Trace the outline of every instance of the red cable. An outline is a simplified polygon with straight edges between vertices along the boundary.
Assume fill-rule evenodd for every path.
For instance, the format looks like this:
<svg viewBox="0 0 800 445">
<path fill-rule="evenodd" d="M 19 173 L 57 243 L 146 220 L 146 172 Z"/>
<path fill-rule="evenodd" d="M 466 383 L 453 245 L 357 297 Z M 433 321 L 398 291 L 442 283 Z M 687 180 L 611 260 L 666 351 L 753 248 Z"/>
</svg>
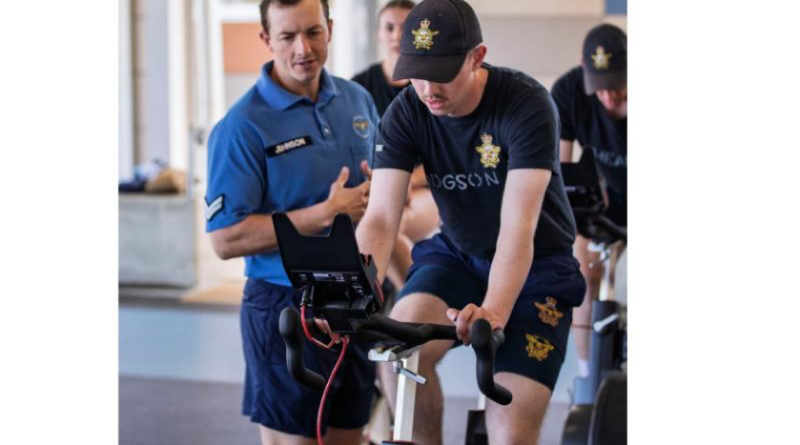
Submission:
<svg viewBox="0 0 800 445">
<path fill-rule="evenodd" d="M 306 306 L 301 304 L 301 324 L 308 340 L 320 347 L 327 350 L 330 350 L 339 338 L 338 334 L 334 333 L 330 335 L 331 341 L 327 346 L 312 336 L 308 328 L 306 323 L 305 310 Z"/>
<path fill-rule="evenodd" d="M 348 345 L 349 337 L 346 335 L 342 337 L 342 350 L 335 366 L 327 383 L 323 393 L 318 411 L 317 426 L 317 437 L 319 445 L 324 445 L 321 432 L 322 416 L 325 400 L 332 383 L 339 369 L 344 357 Z"/>
</svg>

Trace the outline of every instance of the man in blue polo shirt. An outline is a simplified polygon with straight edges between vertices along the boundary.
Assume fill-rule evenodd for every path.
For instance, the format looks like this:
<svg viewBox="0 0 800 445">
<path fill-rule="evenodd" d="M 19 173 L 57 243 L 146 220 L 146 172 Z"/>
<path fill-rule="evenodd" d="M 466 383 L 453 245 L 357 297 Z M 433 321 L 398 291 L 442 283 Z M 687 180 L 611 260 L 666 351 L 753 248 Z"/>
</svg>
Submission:
<svg viewBox="0 0 800 445">
<path fill-rule="evenodd" d="M 243 413 L 259 424 L 262 443 L 313 444 L 321 394 L 297 385 L 287 373 L 284 344 L 278 331 L 279 312 L 285 307 L 299 304 L 299 294 L 292 288 L 281 263 L 271 214 L 286 211 L 294 224 L 304 235 L 326 231 L 337 213 L 348 213 L 356 222 L 364 214 L 369 192 L 368 167 L 374 146 L 378 116 L 368 92 L 354 83 L 329 75 L 324 68 L 332 28 L 327 0 L 262 0 L 260 7 L 263 31 L 259 35 L 275 57 L 264 66 L 260 78 L 215 127 L 209 138 L 209 166 L 205 213 L 213 249 L 222 258 L 245 257 L 247 281 L 241 312 L 241 325 L 246 368 Z M 328 444 L 359 444 L 362 427 L 368 422 L 375 373 L 364 345 L 354 341 L 326 402 L 322 430 Z M 309 368 L 328 376 L 339 355 L 316 348 L 306 348 L 305 361 Z"/>
</svg>

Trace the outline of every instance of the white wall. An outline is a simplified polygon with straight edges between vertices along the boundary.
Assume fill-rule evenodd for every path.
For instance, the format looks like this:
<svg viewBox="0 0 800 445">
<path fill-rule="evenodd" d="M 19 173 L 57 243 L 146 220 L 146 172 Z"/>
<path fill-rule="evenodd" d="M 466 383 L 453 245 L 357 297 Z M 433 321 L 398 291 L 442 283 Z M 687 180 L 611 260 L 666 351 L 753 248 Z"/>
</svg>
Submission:
<svg viewBox="0 0 800 445">
<path fill-rule="evenodd" d="M 118 168 L 119 180 L 130 180 L 133 176 L 134 154 L 134 118 L 133 95 L 133 53 L 131 0 L 119 0 L 119 130 L 118 141 L 119 145 Z"/>
<path fill-rule="evenodd" d="M 479 16 L 508 16 L 512 17 L 529 16 L 560 16 L 603 15 L 605 8 L 605 0 L 469 0 L 470 4 Z"/>
<path fill-rule="evenodd" d="M 136 109 L 135 117 L 136 163 L 160 159 L 177 168 L 185 170 L 188 164 L 188 120 L 185 24 L 186 6 L 184 0 L 133 0 L 134 9 L 135 71 L 134 77 Z"/>
</svg>

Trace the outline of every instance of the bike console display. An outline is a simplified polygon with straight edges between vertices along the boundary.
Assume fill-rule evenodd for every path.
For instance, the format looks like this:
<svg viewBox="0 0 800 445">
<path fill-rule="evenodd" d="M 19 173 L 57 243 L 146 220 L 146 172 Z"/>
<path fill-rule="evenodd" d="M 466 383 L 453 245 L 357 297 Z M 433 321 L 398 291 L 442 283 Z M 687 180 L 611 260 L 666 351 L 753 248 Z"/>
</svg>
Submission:
<svg viewBox="0 0 800 445">
<path fill-rule="evenodd" d="M 373 314 L 379 311 L 383 303 L 380 287 L 377 282 L 377 269 L 371 256 L 365 256 L 359 253 L 352 222 L 348 215 L 340 214 L 335 217 L 330 233 L 326 236 L 304 236 L 299 233 L 285 213 L 275 213 L 272 217 L 281 256 L 285 270 L 294 288 L 303 290 L 305 299 L 309 299 L 315 316 L 327 320 L 332 330 L 337 333 L 353 333 Z"/>
</svg>

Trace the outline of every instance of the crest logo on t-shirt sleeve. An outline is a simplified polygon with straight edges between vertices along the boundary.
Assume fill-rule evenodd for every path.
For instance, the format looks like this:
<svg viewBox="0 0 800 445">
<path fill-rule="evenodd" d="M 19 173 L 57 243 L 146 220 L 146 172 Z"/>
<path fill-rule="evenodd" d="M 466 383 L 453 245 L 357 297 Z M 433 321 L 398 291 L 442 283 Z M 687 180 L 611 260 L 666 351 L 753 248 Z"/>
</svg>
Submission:
<svg viewBox="0 0 800 445">
<path fill-rule="evenodd" d="M 500 161 L 500 155 L 501 147 L 492 144 L 492 136 L 485 133 L 480 136 L 483 143 L 481 146 L 475 147 L 477 151 L 481 154 L 481 162 L 484 167 L 489 168 L 496 168 Z"/>
</svg>

